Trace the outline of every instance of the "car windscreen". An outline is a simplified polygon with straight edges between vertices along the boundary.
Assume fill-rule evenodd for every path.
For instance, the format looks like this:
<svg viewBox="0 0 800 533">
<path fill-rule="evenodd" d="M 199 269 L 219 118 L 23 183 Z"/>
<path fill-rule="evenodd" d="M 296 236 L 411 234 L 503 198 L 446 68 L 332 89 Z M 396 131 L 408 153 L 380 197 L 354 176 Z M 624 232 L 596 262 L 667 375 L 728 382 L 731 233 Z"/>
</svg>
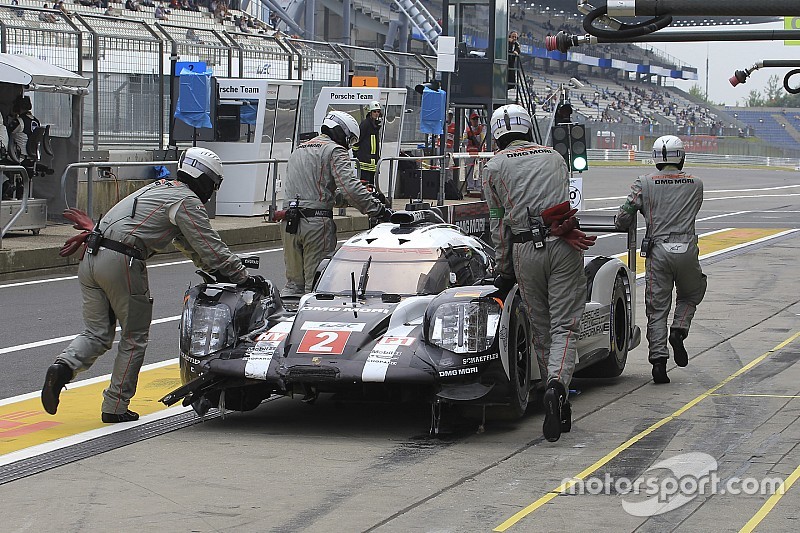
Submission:
<svg viewBox="0 0 800 533">
<path fill-rule="evenodd" d="M 437 249 L 423 248 L 396 249 L 343 246 L 333 257 L 321 277 L 316 288 L 316 292 L 338 294 L 351 292 L 351 272 L 355 275 L 356 284 L 358 284 L 364 264 L 372 257 L 368 273 L 366 292 L 407 295 L 422 294 L 437 294 L 447 288 L 450 270 L 447 262 Z"/>
</svg>

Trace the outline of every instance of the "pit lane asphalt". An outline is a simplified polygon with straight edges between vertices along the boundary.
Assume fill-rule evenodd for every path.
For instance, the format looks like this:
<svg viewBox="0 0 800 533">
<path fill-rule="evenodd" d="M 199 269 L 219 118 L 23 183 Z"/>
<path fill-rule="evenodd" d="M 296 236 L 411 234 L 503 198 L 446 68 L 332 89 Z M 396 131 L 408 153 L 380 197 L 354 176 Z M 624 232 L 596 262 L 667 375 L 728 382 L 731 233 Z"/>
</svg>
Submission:
<svg viewBox="0 0 800 533">
<path fill-rule="evenodd" d="M 711 283 L 687 344 L 692 360 L 688 369 L 671 371 L 673 384 L 657 388 L 650 381 L 645 344 L 632 352 L 624 375 L 612 381 L 576 381 L 574 431 L 555 444 L 541 442 L 541 410 L 534 406 L 520 423 L 488 423 L 485 434 L 475 434 L 475 426 L 457 424 L 449 437 L 433 441 L 423 438 L 429 421 L 426 406 L 340 405 L 324 399 L 313 406 L 285 399 L 271 402 L 250 413 L 234 414 L 0 486 L 0 508 L 12 530 L 63 531 L 113 529 L 125 532 L 147 527 L 155 531 L 354 531 L 374 528 L 383 531 L 486 531 L 498 526 L 629 439 L 697 397 L 752 360 L 774 348 L 798 330 L 797 237 L 792 235 L 704 263 Z M 798 373 L 793 364 L 799 351 L 795 340 L 687 411 L 613 457 L 594 474 L 637 477 L 658 459 L 689 452 L 709 452 L 720 462 L 720 475 L 788 477 L 800 462 L 796 398 Z M 559 496 L 509 526 L 509 530 L 660 530 L 678 528 L 695 531 L 738 530 L 757 512 L 768 496 L 702 496 L 672 512 L 648 519 L 631 516 L 622 509 L 620 495 Z M 795 172 L 695 169 L 705 182 L 706 196 L 698 233 L 726 227 L 800 228 L 798 192 Z M 81 329 L 77 280 L 1 289 L 4 318 L 0 332 L 4 347 L 76 333 Z M 37 390 L 46 366 L 64 343 L 3 354 L 2 397 Z M 585 176 L 586 210 L 620 205 L 637 168 L 600 168 Z M 182 292 L 194 268 L 184 264 L 151 269 L 151 286 L 157 296 L 157 318 L 179 315 Z M 177 320 L 153 326 L 147 362 L 173 358 L 177 339 Z M 788 492 L 763 522 L 763 527 L 790 531 L 799 498 L 797 488 Z M 281 284 L 282 263 L 279 251 L 263 254 L 261 273 Z M 598 240 L 597 254 L 622 252 L 621 236 Z M 94 374 L 108 374 L 113 357 L 110 353 L 99 360 Z M 637 323 L 644 328 L 641 285 Z M 35 329 L 38 317 L 48 326 Z M 44 501 L 51 513 L 41 513 Z"/>
</svg>

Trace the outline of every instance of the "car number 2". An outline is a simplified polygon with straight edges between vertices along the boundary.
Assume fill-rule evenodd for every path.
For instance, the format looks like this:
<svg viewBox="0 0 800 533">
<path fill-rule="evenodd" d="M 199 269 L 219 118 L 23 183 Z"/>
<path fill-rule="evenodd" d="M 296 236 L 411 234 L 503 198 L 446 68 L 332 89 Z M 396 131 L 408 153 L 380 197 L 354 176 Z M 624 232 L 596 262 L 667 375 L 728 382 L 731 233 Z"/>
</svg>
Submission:
<svg viewBox="0 0 800 533">
<path fill-rule="evenodd" d="M 351 332 L 347 331 L 338 331 L 308 330 L 305 333 L 297 349 L 297 353 L 325 354 L 332 355 L 340 355 L 343 353 Z"/>
</svg>

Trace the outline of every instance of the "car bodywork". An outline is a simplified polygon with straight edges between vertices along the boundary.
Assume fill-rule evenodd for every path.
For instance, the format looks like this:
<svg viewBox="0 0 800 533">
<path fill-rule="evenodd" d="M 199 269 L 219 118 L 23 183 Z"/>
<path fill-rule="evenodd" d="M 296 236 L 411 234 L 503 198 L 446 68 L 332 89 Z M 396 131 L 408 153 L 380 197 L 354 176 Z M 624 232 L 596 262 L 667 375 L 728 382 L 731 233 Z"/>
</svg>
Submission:
<svg viewBox="0 0 800 533">
<path fill-rule="evenodd" d="M 201 413 L 211 407 L 250 410 L 270 395 L 301 395 L 307 402 L 326 392 L 363 398 L 390 400 L 425 399 L 435 406 L 445 403 L 491 406 L 521 417 L 531 391 L 544 375 L 532 351 L 528 314 L 515 286 L 503 300 L 491 282 L 494 272 L 493 248 L 453 225 L 443 223 L 433 212 L 396 213 L 393 222 L 381 224 L 346 241 L 331 258 L 320 265 L 314 291 L 301 299 L 295 313 L 285 311 L 275 288 L 270 284 L 262 291 L 215 283 L 202 284 L 188 290 L 181 323 L 181 375 L 184 385 L 161 400 L 170 405 L 181 399 Z M 578 343 L 578 370 L 585 375 L 615 376 L 623 370 L 628 351 L 639 343 L 640 333 L 635 324 L 634 274 L 618 258 L 586 256 L 587 296 Z"/>
</svg>

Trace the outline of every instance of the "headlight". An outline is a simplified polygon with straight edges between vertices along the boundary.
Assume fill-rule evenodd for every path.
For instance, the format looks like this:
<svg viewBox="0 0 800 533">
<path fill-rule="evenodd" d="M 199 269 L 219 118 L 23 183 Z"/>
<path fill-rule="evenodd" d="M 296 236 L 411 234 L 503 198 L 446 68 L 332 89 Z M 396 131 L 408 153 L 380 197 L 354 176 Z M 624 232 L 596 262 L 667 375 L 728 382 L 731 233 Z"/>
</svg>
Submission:
<svg viewBox="0 0 800 533">
<path fill-rule="evenodd" d="M 441 304 L 435 311 L 429 323 L 428 341 L 441 348 L 457 353 L 475 353 L 487 350 L 492 346 L 497 332 L 501 313 L 500 305 L 492 300 L 477 300 L 468 302 L 449 302 Z"/>
<path fill-rule="evenodd" d="M 234 338 L 230 309 L 226 305 L 206 306 L 200 305 L 195 308 L 191 318 L 191 326 L 189 354 L 195 356 L 204 356 L 222 349 L 233 343 Z"/>
</svg>

